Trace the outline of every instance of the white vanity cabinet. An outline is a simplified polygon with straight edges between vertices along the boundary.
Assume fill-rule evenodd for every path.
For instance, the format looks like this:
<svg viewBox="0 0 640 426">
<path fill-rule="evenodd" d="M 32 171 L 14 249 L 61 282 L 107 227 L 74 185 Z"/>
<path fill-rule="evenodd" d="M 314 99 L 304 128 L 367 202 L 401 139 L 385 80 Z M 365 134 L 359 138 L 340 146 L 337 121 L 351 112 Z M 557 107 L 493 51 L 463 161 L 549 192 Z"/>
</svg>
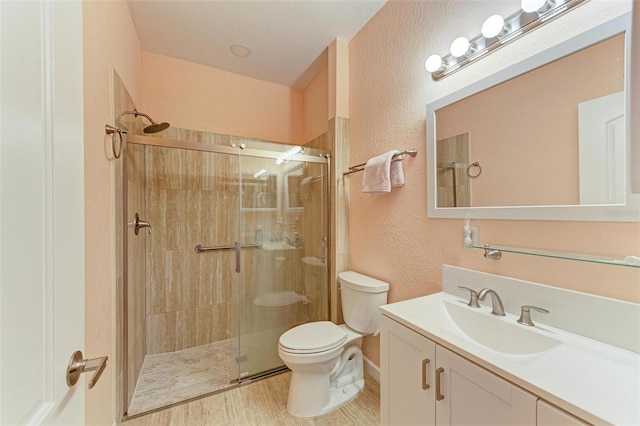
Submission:
<svg viewBox="0 0 640 426">
<path fill-rule="evenodd" d="M 458 425 L 462 424 L 485 425 L 507 425 L 536 426 L 538 397 L 513 384 L 383 315 L 381 319 L 381 424 L 386 425 Z M 546 410 L 549 421 L 545 425 L 558 424 L 558 412 L 548 411 L 556 407 L 546 404 L 541 407 Z"/>
</svg>

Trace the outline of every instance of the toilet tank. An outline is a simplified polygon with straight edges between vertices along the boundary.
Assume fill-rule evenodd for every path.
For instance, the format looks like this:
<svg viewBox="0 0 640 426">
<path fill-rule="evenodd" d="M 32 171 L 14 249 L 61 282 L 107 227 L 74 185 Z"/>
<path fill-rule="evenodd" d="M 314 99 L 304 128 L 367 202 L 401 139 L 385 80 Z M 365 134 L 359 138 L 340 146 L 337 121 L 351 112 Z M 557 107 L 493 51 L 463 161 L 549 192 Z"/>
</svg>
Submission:
<svg viewBox="0 0 640 426">
<path fill-rule="evenodd" d="M 387 303 L 387 296 L 389 287 L 388 283 L 376 279 L 353 271 L 346 271 L 339 273 L 338 280 L 341 287 L 341 296 L 343 316 L 346 324 L 355 331 L 365 334 L 370 334 L 377 333 L 379 326 L 379 321 L 380 315 L 378 307 Z"/>
</svg>

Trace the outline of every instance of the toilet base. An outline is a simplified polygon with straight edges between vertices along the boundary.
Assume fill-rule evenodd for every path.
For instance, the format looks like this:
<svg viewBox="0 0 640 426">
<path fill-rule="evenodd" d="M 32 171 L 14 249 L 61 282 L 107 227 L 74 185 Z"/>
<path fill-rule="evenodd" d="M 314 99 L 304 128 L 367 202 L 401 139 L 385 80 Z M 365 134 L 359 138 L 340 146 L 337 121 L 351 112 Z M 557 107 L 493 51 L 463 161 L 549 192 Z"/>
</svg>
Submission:
<svg viewBox="0 0 640 426">
<path fill-rule="evenodd" d="M 292 371 L 287 408 L 288 412 L 297 417 L 307 418 L 321 416 L 337 409 L 356 398 L 364 388 L 363 369 L 363 358 L 360 346 L 362 338 L 357 338 L 354 343 L 345 348 L 335 361 L 315 365 L 309 369 L 299 365 Z"/>
<path fill-rule="evenodd" d="M 330 400 L 324 407 L 312 410 L 305 404 L 298 404 L 294 401 L 291 400 L 291 393 L 287 406 L 287 411 L 294 416 L 304 418 L 309 418 L 316 417 L 327 414 L 341 407 L 350 402 L 357 397 L 364 388 L 364 379 L 361 379 L 342 387 L 331 389 L 329 393 Z"/>
</svg>

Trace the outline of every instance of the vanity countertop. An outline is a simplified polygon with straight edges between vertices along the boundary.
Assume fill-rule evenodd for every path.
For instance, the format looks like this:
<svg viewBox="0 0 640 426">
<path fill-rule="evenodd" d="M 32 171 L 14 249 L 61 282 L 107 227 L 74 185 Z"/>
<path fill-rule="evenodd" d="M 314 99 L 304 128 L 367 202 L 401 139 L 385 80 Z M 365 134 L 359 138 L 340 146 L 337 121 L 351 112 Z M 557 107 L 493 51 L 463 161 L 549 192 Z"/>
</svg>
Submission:
<svg viewBox="0 0 640 426">
<path fill-rule="evenodd" d="M 471 309 L 466 304 L 468 300 L 452 294 L 441 292 L 435 294 L 386 305 L 380 308 L 381 313 L 424 336 L 546 400 L 592 423 L 600 424 L 604 422 L 619 425 L 640 425 L 640 354 L 578 335 L 544 324 L 544 318 L 536 317 L 536 327 L 521 326 L 528 331 L 560 341 L 559 345 L 538 353 L 517 354 L 505 353 L 490 349 L 467 336 L 451 319 L 441 312 L 425 312 L 440 304 L 455 304 L 455 309 Z M 520 327 L 516 322 L 518 317 L 508 313 L 506 317 L 492 318 Z M 489 307 L 483 306 L 479 309 L 473 309 L 475 313 L 492 317 Z"/>
</svg>

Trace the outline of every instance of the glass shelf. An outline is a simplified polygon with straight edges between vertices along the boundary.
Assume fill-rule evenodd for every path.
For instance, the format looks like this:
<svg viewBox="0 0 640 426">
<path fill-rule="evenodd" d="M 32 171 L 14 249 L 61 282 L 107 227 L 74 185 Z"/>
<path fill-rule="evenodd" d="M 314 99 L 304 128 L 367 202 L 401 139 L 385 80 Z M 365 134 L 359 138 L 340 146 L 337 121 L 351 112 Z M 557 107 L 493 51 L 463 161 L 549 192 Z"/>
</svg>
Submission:
<svg viewBox="0 0 640 426">
<path fill-rule="evenodd" d="M 557 252 L 539 249 L 520 248 L 488 244 L 482 246 L 478 245 L 471 245 L 472 248 L 487 250 L 496 250 L 502 252 L 553 258 L 571 260 L 586 262 L 603 264 L 636 268 L 640 268 L 640 262 L 636 258 L 626 262 L 624 259 L 605 257 L 593 255 L 580 254 L 563 252 Z"/>
</svg>

